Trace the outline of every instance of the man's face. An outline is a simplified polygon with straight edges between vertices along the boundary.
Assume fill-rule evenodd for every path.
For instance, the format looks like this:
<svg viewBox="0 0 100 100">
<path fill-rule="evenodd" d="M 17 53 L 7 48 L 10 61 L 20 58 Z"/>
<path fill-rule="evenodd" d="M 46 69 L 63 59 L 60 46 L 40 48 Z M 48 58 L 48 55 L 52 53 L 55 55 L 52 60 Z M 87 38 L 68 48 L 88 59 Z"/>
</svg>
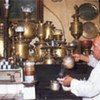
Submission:
<svg viewBox="0 0 100 100">
<path fill-rule="evenodd" d="M 93 43 L 92 47 L 92 51 L 94 56 L 96 59 L 100 60 L 100 44 L 96 39 Z"/>
</svg>

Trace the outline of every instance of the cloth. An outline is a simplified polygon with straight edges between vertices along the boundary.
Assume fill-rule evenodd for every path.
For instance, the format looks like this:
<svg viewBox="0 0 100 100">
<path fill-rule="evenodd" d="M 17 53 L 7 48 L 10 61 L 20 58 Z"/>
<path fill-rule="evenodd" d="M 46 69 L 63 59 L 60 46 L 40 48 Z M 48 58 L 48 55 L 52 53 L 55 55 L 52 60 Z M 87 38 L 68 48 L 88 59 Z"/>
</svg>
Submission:
<svg viewBox="0 0 100 100">
<path fill-rule="evenodd" d="M 92 70 L 88 80 L 81 80 L 73 79 L 71 83 L 71 89 L 70 87 L 72 94 L 73 92 L 76 96 L 80 96 L 83 97 L 83 100 L 100 100 L 100 61 L 96 60 L 91 54 L 89 57 L 90 58 L 90 62 L 87 64 L 90 65 L 95 68 Z"/>
</svg>

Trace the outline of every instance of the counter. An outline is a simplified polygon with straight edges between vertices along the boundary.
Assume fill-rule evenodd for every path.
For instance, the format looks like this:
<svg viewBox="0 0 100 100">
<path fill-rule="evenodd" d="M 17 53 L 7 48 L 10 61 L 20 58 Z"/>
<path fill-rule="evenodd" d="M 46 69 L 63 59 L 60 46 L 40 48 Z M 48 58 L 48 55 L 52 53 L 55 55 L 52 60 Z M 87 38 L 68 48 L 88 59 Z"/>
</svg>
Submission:
<svg viewBox="0 0 100 100">
<path fill-rule="evenodd" d="M 24 86 L 21 82 L 20 84 L 13 82 L 9 83 L 9 82 L 4 84 L 5 81 L 3 81 L 3 84 L 1 80 L 0 86 L 0 90 L 3 90 L 1 91 L 0 92 L 0 100 L 15 100 L 17 94 L 17 96 L 21 95 L 19 93 L 21 92 L 19 92 L 21 89 L 22 93 L 21 98 L 24 98 L 26 100 L 31 100 L 28 98 L 31 98 L 37 100 L 82 100 L 82 98 L 80 97 L 78 97 L 73 94 L 69 91 L 64 91 L 60 86 L 60 90 L 58 91 L 52 91 L 50 88 L 50 81 L 52 80 L 56 80 L 54 79 L 58 78 L 59 73 L 61 69 L 61 65 L 60 64 L 57 64 L 53 65 L 35 65 L 36 73 L 35 77 L 37 81 L 36 84 L 31 87 L 28 87 Z M 69 70 L 67 68 L 65 71 L 65 75 L 67 74 L 72 76 L 73 77 L 79 79 L 88 79 L 88 77 L 92 69 L 89 65 L 88 67 L 85 63 L 76 63 L 75 67 L 74 68 Z M 6 75 L 8 75 L 8 71 L 9 71 L 11 75 L 13 71 L 14 73 L 16 70 L 15 71 L 9 70 L 5 71 L 7 70 L 3 70 L 2 69 L 1 74 L 3 77 L 2 73 L 5 74 L 6 77 L 2 78 L 8 80 L 11 78 L 8 76 Z M 18 73 L 15 75 L 15 79 L 17 83 L 16 77 L 19 76 Z M 21 76 L 23 76 L 22 74 Z M 18 96 L 17 98 L 19 98 Z M 19 70 L 18 71 L 19 73 Z"/>
<path fill-rule="evenodd" d="M 77 97 L 69 91 L 63 91 L 61 87 L 59 91 L 53 91 L 48 88 L 50 84 L 50 80 L 55 80 L 57 78 L 61 68 L 61 65 L 59 64 L 57 65 L 35 65 L 36 73 L 36 79 L 38 80 L 38 84 L 36 86 L 36 96 L 37 100 L 82 100 L 82 98 L 81 97 Z M 69 70 L 67 68 L 65 74 L 68 74 L 74 77 L 74 78 L 81 79 L 88 79 L 88 77 L 92 69 L 89 65 L 88 67 L 87 64 L 83 63 L 76 63 L 75 67 L 74 68 Z"/>
</svg>

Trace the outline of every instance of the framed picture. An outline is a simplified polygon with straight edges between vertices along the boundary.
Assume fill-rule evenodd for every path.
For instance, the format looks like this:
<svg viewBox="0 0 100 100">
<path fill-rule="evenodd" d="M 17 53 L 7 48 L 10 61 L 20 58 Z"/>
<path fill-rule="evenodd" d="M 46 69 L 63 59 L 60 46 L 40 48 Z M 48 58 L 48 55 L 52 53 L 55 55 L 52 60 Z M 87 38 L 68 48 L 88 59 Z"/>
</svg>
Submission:
<svg viewBox="0 0 100 100">
<path fill-rule="evenodd" d="M 43 19 L 43 5 L 42 0 L 9 0 L 9 9 L 8 14 L 9 18 L 8 16 L 9 20 L 20 20 L 24 18 L 23 9 L 31 9 L 31 15 L 30 15 L 32 20 L 37 20 L 35 21 L 40 20 L 42 21 Z M 5 18 L 3 17 L 5 9 L 4 7 L 3 7 L 3 11 L 0 10 L 1 12 L 0 11 L 1 17 Z M 4 5 L 4 1 L 6 0 L 1 0 L 3 1 L 0 0 L 1 1 L 1 6 L 5 6 Z"/>
</svg>

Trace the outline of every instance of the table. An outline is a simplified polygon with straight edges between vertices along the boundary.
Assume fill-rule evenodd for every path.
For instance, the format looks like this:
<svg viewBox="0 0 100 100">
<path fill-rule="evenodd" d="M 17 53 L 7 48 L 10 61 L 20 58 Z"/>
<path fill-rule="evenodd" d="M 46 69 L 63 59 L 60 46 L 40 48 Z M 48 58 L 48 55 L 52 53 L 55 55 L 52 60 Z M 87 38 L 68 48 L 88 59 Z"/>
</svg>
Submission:
<svg viewBox="0 0 100 100">
<path fill-rule="evenodd" d="M 59 91 L 53 91 L 48 88 L 48 87 L 50 84 L 50 80 L 55 80 L 57 78 L 61 68 L 61 65 L 60 64 L 57 64 L 53 65 L 35 65 L 36 72 L 36 76 L 35 76 L 38 81 L 38 84 L 36 86 L 36 96 L 37 100 L 79 100 L 83 99 L 81 97 L 77 97 L 69 91 L 65 92 L 67 91 L 63 91 L 61 88 Z M 86 63 L 76 63 L 75 67 L 74 68 L 69 70 L 67 68 L 66 70 L 65 74 L 66 73 L 70 75 L 75 78 L 80 79 L 88 79 L 88 77 L 92 69 L 89 65 L 88 67 Z"/>
</svg>

